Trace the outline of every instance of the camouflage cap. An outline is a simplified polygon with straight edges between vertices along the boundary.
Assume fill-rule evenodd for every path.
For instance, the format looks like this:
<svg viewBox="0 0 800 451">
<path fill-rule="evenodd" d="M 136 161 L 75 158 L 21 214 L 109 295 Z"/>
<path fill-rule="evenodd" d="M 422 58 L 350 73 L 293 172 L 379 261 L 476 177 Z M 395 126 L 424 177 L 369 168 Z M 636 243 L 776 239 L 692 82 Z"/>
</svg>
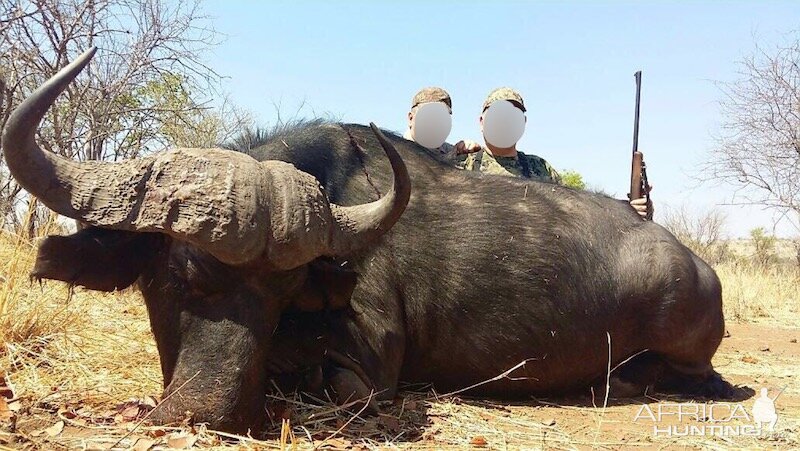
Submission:
<svg viewBox="0 0 800 451">
<path fill-rule="evenodd" d="M 441 102 L 446 104 L 452 113 L 452 105 L 450 95 L 444 89 L 437 87 L 426 87 L 416 93 L 412 100 L 412 109 L 417 106 L 423 103 L 436 102 Z"/>
<path fill-rule="evenodd" d="M 518 92 L 508 87 L 500 87 L 491 91 L 484 102 L 482 111 L 484 111 L 494 102 L 498 100 L 507 100 L 513 103 L 524 112 L 526 111 L 522 97 Z"/>
</svg>

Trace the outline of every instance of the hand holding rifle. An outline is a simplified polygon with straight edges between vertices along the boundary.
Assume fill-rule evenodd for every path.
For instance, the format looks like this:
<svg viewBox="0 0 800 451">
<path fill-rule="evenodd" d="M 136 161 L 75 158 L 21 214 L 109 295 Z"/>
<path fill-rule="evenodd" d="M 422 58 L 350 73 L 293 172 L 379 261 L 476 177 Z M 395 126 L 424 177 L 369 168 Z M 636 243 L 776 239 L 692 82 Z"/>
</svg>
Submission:
<svg viewBox="0 0 800 451">
<path fill-rule="evenodd" d="M 652 220 L 653 214 L 653 209 L 650 194 L 652 187 L 647 180 L 646 166 L 643 159 L 643 154 L 638 151 L 638 139 L 640 107 L 641 77 L 641 71 L 637 71 L 634 75 L 636 82 L 636 96 L 634 124 L 632 161 L 629 198 L 631 206 L 635 209 L 640 216 L 647 220 Z"/>
</svg>

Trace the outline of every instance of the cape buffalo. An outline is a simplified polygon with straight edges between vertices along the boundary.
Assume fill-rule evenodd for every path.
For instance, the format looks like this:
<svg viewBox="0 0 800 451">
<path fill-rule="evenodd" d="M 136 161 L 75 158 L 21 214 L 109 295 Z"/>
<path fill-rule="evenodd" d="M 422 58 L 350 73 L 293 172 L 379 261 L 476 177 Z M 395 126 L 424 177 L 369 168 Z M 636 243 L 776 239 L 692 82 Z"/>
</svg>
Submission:
<svg viewBox="0 0 800 451">
<path fill-rule="evenodd" d="M 733 388 L 712 369 L 711 361 L 724 333 L 720 283 L 713 270 L 656 223 L 641 220 L 628 204 L 601 195 L 549 184 L 458 171 L 414 143 L 357 125 L 310 123 L 248 142 L 242 152 L 184 149 L 121 163 L 73 162 L 42 151 L 34 142 L 34 131 L 47 108 L 90 59 L 90 51 L 45 84 L 16 110 L 2 136 L 8 166 L 19 183 L 57 212 L 92 226 L 68 237 L 50 237 L 42 243 L 33 275 L 102 290 L 120 289 L 137 281 L 146 303 L 161 362 L 167 399 L 154 416 L 158 421 L 174 421 L 188 411 L 214 428 L 237 430 L 257 427 L 263 418 L 267 379 L 274 378 L 294 385 L 304 373 L 306 385 L 330 384 L 341 399 L 375 392 L 378 399 L 393 398 L 399 381 L 433 383 L 439 391 L 475 386 L 468 394 L 512 398 L 586 388 L 629 357 L 637 356 L 614 373 L 622 387 L 650 385 L 703 396 L 729 396 Z M 511 376 L 480 384 L 517 366 Z"/>
</svg>

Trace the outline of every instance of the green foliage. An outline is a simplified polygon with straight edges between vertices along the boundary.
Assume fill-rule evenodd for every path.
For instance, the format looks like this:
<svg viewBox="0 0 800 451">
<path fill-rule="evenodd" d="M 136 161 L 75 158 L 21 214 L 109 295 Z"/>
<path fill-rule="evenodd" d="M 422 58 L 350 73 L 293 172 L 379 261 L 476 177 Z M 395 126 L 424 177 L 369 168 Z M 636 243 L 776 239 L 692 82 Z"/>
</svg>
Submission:
<svg viewBox="0 0 800 451">
<path fill-rule="evenodd" d="M 586 185 L 581 174 L 576 171 L 572 170 L 563 171 L 560 175 L 563 185 L 573 188 L 581 190 L 586 190 Z"/>
<path fill-rule="evenodd" d="M 139 122 L 151 121 L 154 129 L 166 145 L 180 147 L 214 147 L 222 134 L 234 123 L 241 120 L 237 111 L 225 111 L 225 106 L 215 110 L 196 103 L 185 76 L 173 73 L 163 73 L 160 79 L 150 80 L 146 84 L 120 99 L 130 110 L 142 110 Z M 128 140 L 144 142 L 144 137 L 134 129 L 127 136 Z M 226 118 L 226 114 L 232 116 Z"/>
<path fill-rule="evenodd" d="M 193 128 L 194 116 L 198 114 L 198 110 L 193 101 L 184 79 L 180 74 L 164 73 L 160 79 L 151 80 L 133 92 L 133 102 L 139 108 L 146 107 L 146 114 L 155 120 L 155 125 L 160 133 L 165 137 L 167 142 L 172 144 L 189 129 Z"/>
<path fill-rule="evenodd" d="M 751 229 L 750 234 L 754 249 L 754 253 L 753 257 L 757 264 L 766 265 L 775 261 L 775 253 L 776 237 L 767 234 L 765 229 L 762 227 Z"/>
</svg>

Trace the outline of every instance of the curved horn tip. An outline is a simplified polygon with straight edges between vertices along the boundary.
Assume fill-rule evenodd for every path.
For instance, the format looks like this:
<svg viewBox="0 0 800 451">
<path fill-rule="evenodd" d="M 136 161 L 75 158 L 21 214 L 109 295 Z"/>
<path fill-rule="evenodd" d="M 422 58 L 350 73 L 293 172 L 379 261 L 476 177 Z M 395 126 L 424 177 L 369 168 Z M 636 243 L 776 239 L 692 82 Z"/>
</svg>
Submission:
<svg viewBox="0 0 800 451">
<path fill-rule="evenodd" d="M 98 49 L 96 46 L 92 46 L 87 50 L 80 54 L 76 59 L 59 71 L 59 73 L 48 81 L 44 86 L 47 86 L 51 81 L 55 81 L 56 86 L 63 82 L 64 86 L 72 81 L 88 64 L 96 53 Z M 59 88 L 59 93 L 61 92 L 62 88 Z"/>
<path fill-rule="evenodd" d="M 85 67 L 91 60 L 96 53 L 98 49 L 96 46 L 92 46 L 77 57 L 71 63 L 66 66 L 55 76 L 51 80 L 60 78 L 65 75 L 69 78 L 70 83 L 74 77 L 85 68 Z"/>
<path fill-rule="evenodd" d="M 391 159 L 393 155 L 397 154 L 396 150 L 385 135 L 374 122 L 370 122 L 370 127 L 373 132 L 376 136 L 387 154 Z M 386 149 L 388 145 L 389 149 Z"/>
<path fill-rule="evenodd" d="M 87 58 L 91 59 L 95 54 L 97 52 L 98 48 L 97 46 L 92 46 L 81 54 L 77 59 L 80 60 Z"/>
<path fill-rule="evenodd" d="M 375 134 L 379 134 L 382 135 L 382 133 L 375 123 L 374 122 L 370 122 L 370 127 Z"/>
<path fill-rule="evenodd" d="M 80 54 L 68 67 L 72 66 L 73 67 L 80 67 L 79 71 L 83 69 L 93 57 L 96 53 L 98 49 L 96 46 L 92 46 L 87 50 Z M 66 68 L 63 70 L 66 72 Z"/>
</svg>

